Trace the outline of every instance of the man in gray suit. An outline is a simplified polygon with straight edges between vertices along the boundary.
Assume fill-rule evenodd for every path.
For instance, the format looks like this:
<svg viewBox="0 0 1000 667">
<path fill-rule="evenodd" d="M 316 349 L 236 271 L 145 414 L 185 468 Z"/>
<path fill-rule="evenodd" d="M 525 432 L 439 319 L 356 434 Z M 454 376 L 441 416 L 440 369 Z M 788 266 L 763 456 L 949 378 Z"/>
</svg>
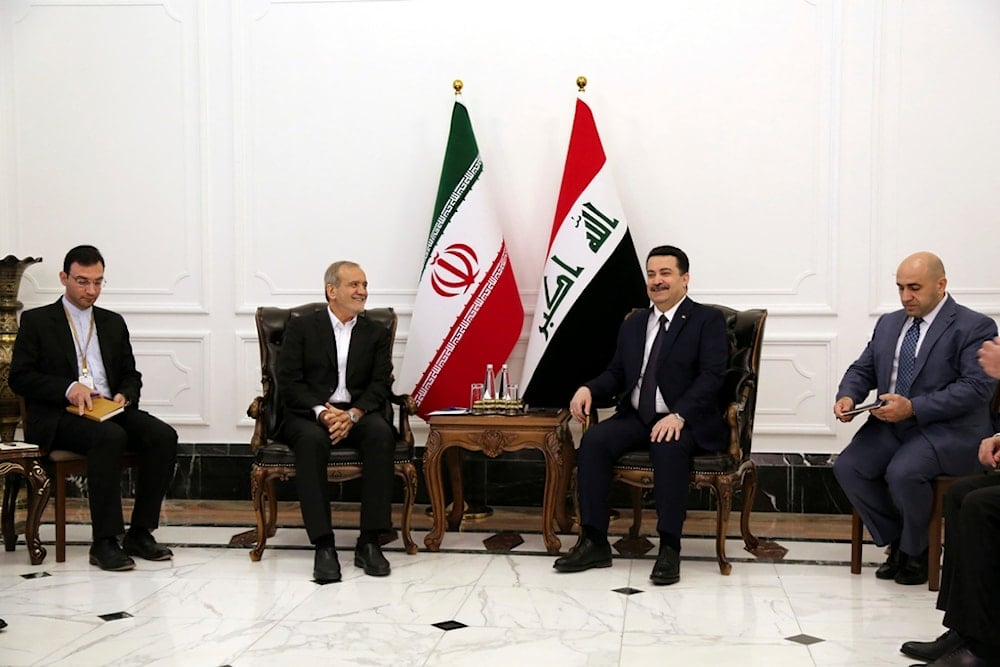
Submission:
<svg viewBox="0 0 1000 667">
<path fill-rule="evenodd" d="M 998 335 L 995 321 L 956 303 L 946 292 L 947 281 L 942 261 L 932 253 L 922 252 L 907 257 L 898 267 L 896 280 L 903 309 L 880 317 L 864 353 L 847 369 L 839 387 L 833 414 L 845 423 L 856 415 L 848 413 L 874 389 L 883 406 L 870 410 L 868 419 L 834 463 L 834 473 L 878 546 L 890 545 L 889 559 L 876 570 L 876 577 L 911 586 L 927 582 L 927 531 L 932 505 L 931 479 L 941 474 L 962 475 L 979 470 L 978 443 L 991 432 L 989 404 L 995 385 L 976 361 L 980 345 Z"/>
<path fill-rule="evenodd" d="M 277 384 L 283 400 L 281 431 L 294 452 L 296 471 L 295 481 L 307 534 L 315 549 L 313 578 L 320 583 L 340 581 L 341 571 L 332 531 L 327 470 L 330 448 L 343 444 L 360 450 L 363 463 L 361 498 L 361 533 L 356 545 L 354 563 L 370 576 L 387 576 L 391 566 L 382 553 L 378 539 L 381 532 L 391 528 L 391 501 L 395 436 L 382 410 L 391 390 L 392 370 L 389 330 L 364 317 L 368 283 L 364 271 L 354 262 L 343 261 L 331 264 L 324 277 L 328 308 L 289 320 L 278 361 Z"/>
</svg>

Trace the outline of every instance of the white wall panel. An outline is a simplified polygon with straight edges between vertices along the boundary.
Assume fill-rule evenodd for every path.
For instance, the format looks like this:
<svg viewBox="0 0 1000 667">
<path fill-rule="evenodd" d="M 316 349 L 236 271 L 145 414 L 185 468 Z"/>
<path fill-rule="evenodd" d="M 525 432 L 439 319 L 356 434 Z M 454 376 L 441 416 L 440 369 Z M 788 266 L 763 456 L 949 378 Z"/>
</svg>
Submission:
<svg viewBox="0 0 1000 667">
<path fill-rule="evenodd" d="M 109 286 L 103 302 L 128 312 L 196 312 L 206 310 L 200 201 L 204 190 L 199 161 L 199 102 L 202 84 L 197 67 L 197 2 L 179 0 L 159 3 L 96 2 L 20 3 L 20 11 L 10 15 L 13 140 L 12 159 L 17 244 L 58 262 L 69 247 L 83 242 L 98 245 L 107 257 Z M 52 299 L 62 291 L 53 271 L 39 284 L 39 292 Z"/>
<path fill-rule="evenodd" d="M 143 384 L 140 401 L 142 408 L 175 425 L 204 426 L 211 424 L 207 398 L 216 386 L 223 392 L 229 392 L 228 381 L 214 382 L 211 371 L 211 334 L 205 331 L 161 332 L 138 331 L 133 329 L 131 335 L 136 364 L 143 376 Z"/>
</svg>

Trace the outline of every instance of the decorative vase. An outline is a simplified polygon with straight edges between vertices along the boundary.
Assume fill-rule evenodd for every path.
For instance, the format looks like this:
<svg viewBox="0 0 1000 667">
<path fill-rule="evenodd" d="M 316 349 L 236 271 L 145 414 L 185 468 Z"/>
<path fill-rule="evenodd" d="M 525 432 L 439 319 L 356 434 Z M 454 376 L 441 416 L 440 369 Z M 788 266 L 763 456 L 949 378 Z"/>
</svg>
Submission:
<svg viewBox="0 0 1000 667">
<path fill-rule="evenodd" d="M 17 313 L 23 308 L 23 304 L 17 300 L 21 279 L 24 271 L 28 266 L 42 261 L 42 258 L 32 258 L 18 259 L 11 254 L 0 260 L 0 440 L 12 441 L 20 419 L 20 410 L 18 397 L 9 389 L 8 381 L 14 343 L 18 329 Z"/>
</svg>

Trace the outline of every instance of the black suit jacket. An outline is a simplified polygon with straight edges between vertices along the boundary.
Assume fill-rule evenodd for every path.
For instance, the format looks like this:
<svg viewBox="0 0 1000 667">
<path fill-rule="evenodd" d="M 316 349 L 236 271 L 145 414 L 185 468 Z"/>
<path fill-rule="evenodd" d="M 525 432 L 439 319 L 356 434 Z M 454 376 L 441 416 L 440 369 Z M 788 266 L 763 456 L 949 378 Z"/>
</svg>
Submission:
<svg viewBox="0 0 1000 667">
<path fill-rule="evenodd" d="M 55 303 L 26 311 L 22 314 L 19 331 L 14 346 L 9 378 L 9 385 L 13 391 L 24 398 L 27 412 L 24 427 L 26 439 L 48 452 L 55 435 L 56 425 L 68 404 L 65 394 L 70 384 L 79 378 L 78 355 L 61 297 Z M 129 401 L 129 409 L 137 409 L 140 397 L 141 375 L 137 370 L 126 324 L 122 316 L 112 311 L 93 306 L 95 329 L 112 395 L 120 393 Z"/>
<path fill-rule="evenodd" d="M 685 428 L 690 429 L 698 446 L 707 450 L 720 450 L 728 445 L 726 430 L 719 407 L 719 397 L 728 361 L 728 341 L 724 316 L 720 311 L 687 298 L 679 306 L 668 328 L 655 377 L 662 396 L 672 412 L 680 414 L 685 420 Z M 596 403 L 619 397 L 618 411 L 632 411 L 630 397 L 641 375 L 645 346 L 646 328 L 651 309 L 647 308 L 634 313 L 621 324 L 614 356 L 607 369 L 599 376 L 585 385 L 589 388 Z"/>
<path fill-rule="evenodd" d="M 290 319 L 286 327 L 278 360 L 277 375 L 278 390 L 285 410 L 314 420 L 313 407 L 327 402 L 339 384 L 336 343 L 329 310 L 325 308 L 314 313 Z M 389 331 L 381 324 L 368 320 L 363 314 L 358 317 L 352 333 L 346 368 L 346 386 L 352 397 L 351 404 L 367 413 L 376 412 L 384 416 L 384 406 L 391 392 L 392 368 Z"/>
</svg>

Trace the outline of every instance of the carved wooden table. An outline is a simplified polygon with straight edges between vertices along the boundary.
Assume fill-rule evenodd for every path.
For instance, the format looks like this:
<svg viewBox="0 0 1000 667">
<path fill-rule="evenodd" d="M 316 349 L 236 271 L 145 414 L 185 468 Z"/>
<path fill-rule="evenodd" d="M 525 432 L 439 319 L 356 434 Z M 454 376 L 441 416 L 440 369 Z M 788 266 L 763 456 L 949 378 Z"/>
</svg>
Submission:
<svg viewBox="0 0 1000 667">
<path fill-rule="evenodd" d="M 453 493 L 453 507 L 447 518 L 447 529 L 457 530 L 460 524 L 464 503 L 461 475 L 461 450 L 479 451 L 494 459 L 502 453 L 529 448 L 541 450 L 545 461 L 545 481 L 542 514 L 542 533 L 547 552 L 558 555 L 562 543 L 553 531 L 553 521 L 558 522 L 560 529 L 568 533 L 572 522 L 567 515 L 565 497 L 575 453 L 568 425 L 570 414 L 566 408 L 511 416 L 497 415 L 433 415 L 429 421 L 430 430 L 424 456 L 424 473 L 433 512 L 433 527 L 423 542 L 430 551 L 438 551 L 445 531 L 445 503 L 442 479 L 441 459 L 444 455 L 448 464 Z"/>
<path fill-rule="evenodd" d="M 24 477 L 28 482 L 28 508 L 25 526 L 25 539 L 31 564 L 36 565 L 41 564 L 47 553 L 40 541 L 38 531 L 41 516 L 48 500 L 51 488 L 49 477 L 39 463 L 40 451 L 37 447 L 22 447 L 16 448 L 0 448 L 0 477 L 5 479 L 2 512 L 0 519 L 5 550 L 14 551 L 17 536 L 14 526 L 14 516 L 19 480 L 10 478 L 10 474 L 17 474 Z"/>
</svg>

